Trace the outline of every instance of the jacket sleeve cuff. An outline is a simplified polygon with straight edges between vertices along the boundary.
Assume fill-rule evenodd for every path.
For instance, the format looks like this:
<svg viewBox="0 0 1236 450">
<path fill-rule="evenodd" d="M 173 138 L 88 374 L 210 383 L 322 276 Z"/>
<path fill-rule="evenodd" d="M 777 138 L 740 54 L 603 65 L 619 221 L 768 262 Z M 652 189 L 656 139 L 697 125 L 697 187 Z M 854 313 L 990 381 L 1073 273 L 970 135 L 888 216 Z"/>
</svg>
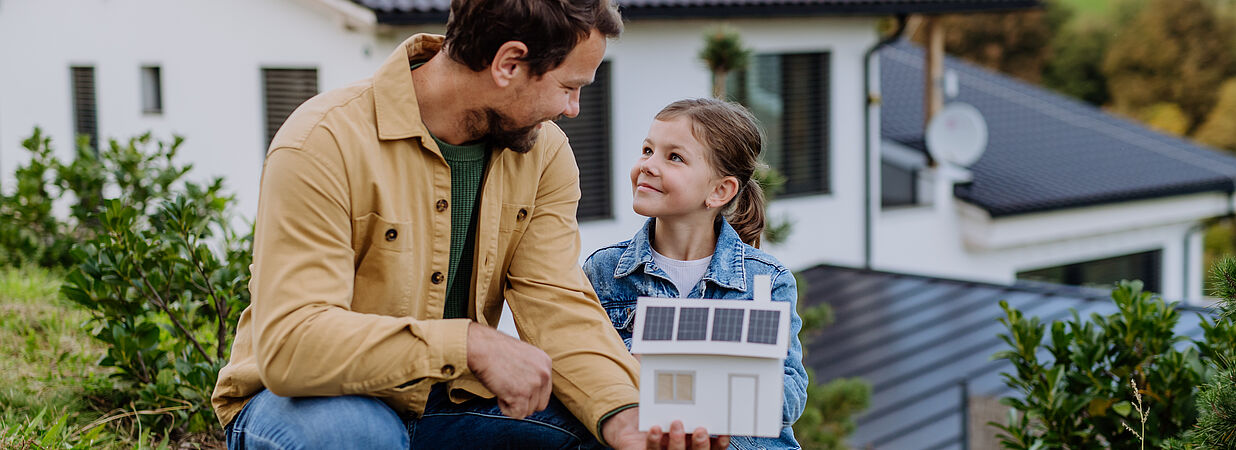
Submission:
<svg viewBox="0 0 1236 450">
<path fill-rule="evenodd" d="M 637 407 L 638 403 L 625 404 L 605 414 L 598 420 L 596 428 L 597 432 L 596 434 L 599 442 L 601 445 L 607 448 L 613 448 L 610 444 L 605 441 L 603 434 L 603 425 L 605 421 L 617 414 L 625 410 Z"/>
<path fill-rule="evenodd" d="M 469 371 L 467 360 L 467 344 L 468 328 L 472 321 L 468 319 L 442 319 L 421 321 L 420 326 L 423 335 L 429 343 L 424 374 L 428 377 L 444 381 L 456 379 Z"/>
<path fill-rule="evenodd" d="M 614 385 L 597 391 L 586 400 L 592 406 L 586 409 L 586 416 L 579 419 L 589 428 L 602 444 L 605 444 L 601 426 L 604 421 L 625 409 L 638 405 L 639 396 L 637 388 L 631 385 Z"/>
</svg>

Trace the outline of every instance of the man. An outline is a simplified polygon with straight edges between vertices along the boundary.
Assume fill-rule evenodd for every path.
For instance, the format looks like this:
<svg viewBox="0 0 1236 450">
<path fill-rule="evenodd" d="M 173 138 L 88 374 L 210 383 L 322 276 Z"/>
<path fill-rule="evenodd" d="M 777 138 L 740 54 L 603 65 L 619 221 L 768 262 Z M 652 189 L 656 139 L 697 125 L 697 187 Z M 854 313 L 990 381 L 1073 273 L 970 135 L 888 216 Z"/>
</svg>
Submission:
<svg viewBox="0 0 1236 450">
<path fill-rule="evenodd" d="M 579 90 L 591 82 L 605 52 L 606 40 L 621 33 L 621 18 L 608 0 L 453 0 L 446 36 L 418 35 L 406 40 L 369 80 L 321 94 L 298 108 L 275 136 L 265 162 L 256 224 L 251 304 L 241 316 L 229 364 L 221 370 L 212 401 L 227 434 L 229 448 L 291 448 L 586 447 L 600 444 L 628 447 L 663 444 L 659 431 L 645 434 L 637 431 L 637 364 L 624 349 L 576 262 L 580 251 L 575 212 L 579 196 L 577 167 L 564 135 L 549 119 L 578 114 Z M 525 343 L 494 331 L 505 298 Z M 666 443 L 682 446 L 686 435 L 677 425 Z M 696 429 L 691 445 L 708 447 L 707 435 Z"/>
</svg>

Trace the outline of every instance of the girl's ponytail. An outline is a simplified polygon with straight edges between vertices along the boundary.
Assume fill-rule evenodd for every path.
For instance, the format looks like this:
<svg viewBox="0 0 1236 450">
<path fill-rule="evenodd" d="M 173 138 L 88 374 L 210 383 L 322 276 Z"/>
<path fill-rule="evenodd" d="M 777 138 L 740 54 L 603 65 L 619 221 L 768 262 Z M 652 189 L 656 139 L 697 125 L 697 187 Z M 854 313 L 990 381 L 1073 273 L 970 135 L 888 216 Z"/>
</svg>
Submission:
<svg viewBox="0 0 1236 450">
<path fill-rule="evenodd" d="M 749 178 L 730 205 L 730 209 L 723 214 L 726 219 L 739 235 L 742 241 L 754 247 L 759 248 L 762 234 L 765 226 L 765 201 L 761 186 L 755 178 Z"/>
</svg>

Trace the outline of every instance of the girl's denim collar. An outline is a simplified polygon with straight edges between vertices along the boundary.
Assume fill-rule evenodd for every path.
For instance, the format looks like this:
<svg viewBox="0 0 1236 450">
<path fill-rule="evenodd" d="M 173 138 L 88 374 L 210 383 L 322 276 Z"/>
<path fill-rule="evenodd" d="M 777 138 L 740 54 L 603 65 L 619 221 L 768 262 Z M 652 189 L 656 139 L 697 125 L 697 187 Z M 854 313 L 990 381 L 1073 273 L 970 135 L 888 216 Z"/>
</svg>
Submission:
<svg viewBox="0 0 1236 450">
<path fill-rule="evenodd" d="M 742 292 L 746 292 L 745 259 L 747 245 L 743 243 L 736 231 L 724 219 L 719 219 L 719 232 L 713 256 L 703 279 L 712 282 L 721 287 Z M 668 278 L 653 262 L 651 245 L 649 237 L 653 232 L 656 218 L 650 218 L 633 237 L 622 254 L 615 268 L 614 278 L 627 277 L 642 268 L 645 273 L 658 275 L 662 278 Z"/>
</svg>

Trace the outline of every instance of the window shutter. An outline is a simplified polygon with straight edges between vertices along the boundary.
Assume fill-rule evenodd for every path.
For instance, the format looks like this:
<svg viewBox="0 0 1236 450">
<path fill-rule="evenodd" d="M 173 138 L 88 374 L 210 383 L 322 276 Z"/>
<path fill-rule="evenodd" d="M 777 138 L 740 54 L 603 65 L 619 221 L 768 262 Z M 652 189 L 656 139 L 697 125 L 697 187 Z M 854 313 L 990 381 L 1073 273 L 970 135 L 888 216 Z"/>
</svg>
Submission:
<svg viewBox="0 0 1236 450">
<path fill-rule="evenodd" d="M 612 218 L 611 203 L 611 170 L 610 104 L 611 100 L 610 75 L 610 64 L 607 60 L 601 64 L 596 73 L 593 84 L 582 89 L 580 96 L 580 114 L 574 118 L 564 118 L 556 121 L 568 137 L 580 171 L 580 186 L 582 195 L 577 212 L 577 219 L 581 221 Z"/>
<path fill-rule="evenodd" d="M 142 111 L 146 114 L 161 114 L 163 110 L 161 78 L 161 68 L 158 66 L 145 66 L 141 68 L 142 88 Z"/>
<path fill-rule="evenodd" d="M 77 136 L 89 136 L 89 144 L 97 153 L 98 149 L 97 105 L 94 68 L 84 66 L 82 67 L 71 67 L 71 79 L 73 98 L 74 130 Z"/>
<path fill-rule="evenodd" d="M 298 106 L 318 93 L 318 82 L 317 69 L 281 69 L 263 68 L 263 88 L 265 103 L 266 142 L 267 146 L 273 141 L 273 137 L 284 122 Z"/>
<path fill-rule="evenodd" d="M 828 56 L 822 53 L 782 55 L 781 62 L 783 113 L 781 119 L 783 142 L 783 156 L 779 170 L 786 177 L 785 194 L 790 195 L 828 192 L 828 112 L 829 108 L 828 87 Z"/>
</svg>

